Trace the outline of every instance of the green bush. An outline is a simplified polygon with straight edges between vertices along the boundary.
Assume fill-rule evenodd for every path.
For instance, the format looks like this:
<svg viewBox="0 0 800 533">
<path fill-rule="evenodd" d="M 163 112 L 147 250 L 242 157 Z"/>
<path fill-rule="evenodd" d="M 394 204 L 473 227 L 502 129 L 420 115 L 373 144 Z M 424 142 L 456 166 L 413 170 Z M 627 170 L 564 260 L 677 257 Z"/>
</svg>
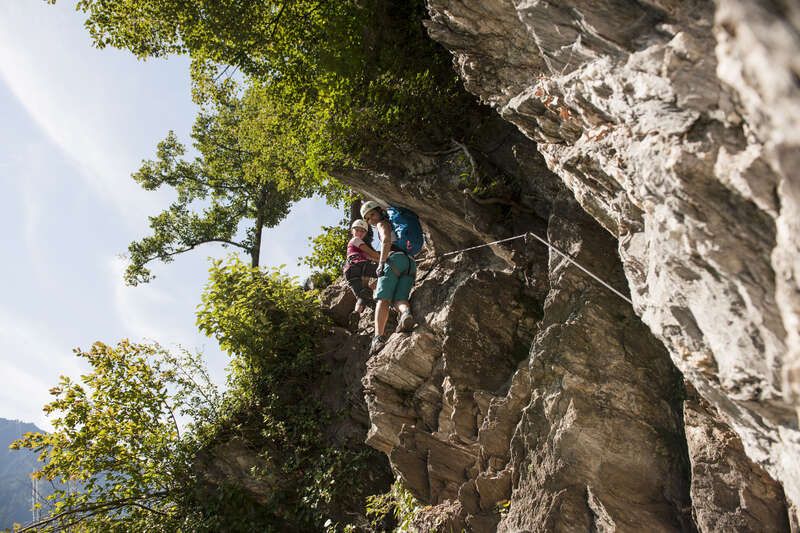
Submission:
<svg viewBox="0 0 800 533">
<path fill-rule="evenodd" d="M 316 291 L 305 291 L 295 280 L 276 271 L 264 271 L 246 266 L 234 257 L 226 262 L 214 262 L 198 314 L 198 324 L 202 331 L 215 337 L 232 356 L 227 411 L 234 414 L 207 443 L 222 442 L 232 434 L 248 434 L 247 440 L 254 449 L 258 449 L 267 471 L 253 473 L 254 479 L 271 482 L 271 491 L 263 505 L 271 514 L 273 523 L 279 523 L 290 529 L 321 530 L 328 517 L 340 516 L 343 508 L 355 508 L 365 489 L 358 484 L 375 468 L 377 452 L 364 448 L 355 450 L 338 447 L 324 439 L 325 428 L 335 417 L 322 404 L 316 391 L 327 368 L 316 356 L 318 345 L 329 324 L 321 310 Z"/>
<path fill-rule="evenodd" d="M 215 338 L 223 349 L 233 357 L 230 386 L 248 397 L 255 393 L 269 393 L 285 389 L 292 383 L 304 383 L 314 378 L 319 366 L 314 361 L 315 348 L 326 330 L 328 322 L 320 307 L 316 292 L 304 291 L 295 279 L 282 274 L 276 270 L 266 271 L 250 267 L 234 257 L 225 262 L 215 261 L 210 270 L 209 282 L 202 296 L 197 316 L 197 323 L 201 331 Z M 241 388 L 242 384 L 253 386 L 250 390 Z"/>
<path fill-rule="evenodd" d="M 301 263 L 315 270 L 310 278 L 314 288 L 319 289 L 326 287 L 342 274 L 342 270 L 346 257 L 346 247 L 350 237 L 345 219 L 338 226 L 322 227 L 322 233 L 310 239 L 313 251 L 306 257 L 302 259 Z"/>
</svg>

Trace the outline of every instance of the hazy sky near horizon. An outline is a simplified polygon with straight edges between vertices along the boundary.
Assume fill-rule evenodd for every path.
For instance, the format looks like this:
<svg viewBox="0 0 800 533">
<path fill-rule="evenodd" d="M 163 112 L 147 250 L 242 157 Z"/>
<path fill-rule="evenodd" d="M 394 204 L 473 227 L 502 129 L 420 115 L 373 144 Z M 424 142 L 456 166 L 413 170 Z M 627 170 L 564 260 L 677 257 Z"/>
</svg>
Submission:
<svg viewBox="0 0 800 533">
<path fill-rule="evenodd" d="M 93 49 L 72 1 L 60 1 L 54 6 L 34 0 L 3 0 L 0 4 L 0 219 L 3 229 L 0 272 L 0 417 L 34 422 L 45 430 L 50 427 L 41 410 L 61 373 L 77 377 L 82 369 L 72 351 L 76 346 L 86 349 L 96 340 L 112 344 L 125 337 L 134 341 L 155 340 L 168 347 L 182 346 L 203 351 L 215 381 L 223 383 L 226 358 L 213 340 L 203 337 L 195 328 L 195 309 L 207 277 L 209 257 L 223 257 L 232 252 L 217 246 L 200 248 L 167 265 L 155 264 L 156 280 L 138 287 L 126 287 L 121 279 L 126 262 L 119 257 L 131 242 L 148 234 L 147 218 L 168 206 L 171 196 L 168 191 L 145 192 L 130 177 L 144 159 L 154 158 L 156 144 L 171 130 L 186 144 L 196 112 L 189 93 L 188 58 L 141 62 L 125 51 Z M 307 239 L 323 226 L 337 223 L 342 215 L 317 199 L 298 203 L 280 227 L 265 232 L 261 263 L 268 266 L 286 265 L 285 271 L 302 278 L 308 271 L 296 265 L 298 258 L 308 253 Z"/>
</svg>

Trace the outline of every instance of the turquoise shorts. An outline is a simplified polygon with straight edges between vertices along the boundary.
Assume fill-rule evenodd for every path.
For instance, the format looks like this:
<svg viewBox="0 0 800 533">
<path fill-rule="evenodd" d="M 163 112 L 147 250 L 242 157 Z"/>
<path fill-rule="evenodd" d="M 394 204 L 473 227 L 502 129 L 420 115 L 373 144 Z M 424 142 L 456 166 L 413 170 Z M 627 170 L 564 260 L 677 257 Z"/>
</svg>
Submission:
<svg viewBox="0 0 800 533">
<path fill-rule="evenodd" d="M 410 292 L 414 282 L 416 273 L 416 265 L 413 259 L 404 253 L 400 252 L 394 252 L 389 256 L 388 261 L 384 268 L 385 275 L 379 275 L 374 296 L 376 300 L 387 300 L 392 302 L 409 300 Z"/>
</svg>

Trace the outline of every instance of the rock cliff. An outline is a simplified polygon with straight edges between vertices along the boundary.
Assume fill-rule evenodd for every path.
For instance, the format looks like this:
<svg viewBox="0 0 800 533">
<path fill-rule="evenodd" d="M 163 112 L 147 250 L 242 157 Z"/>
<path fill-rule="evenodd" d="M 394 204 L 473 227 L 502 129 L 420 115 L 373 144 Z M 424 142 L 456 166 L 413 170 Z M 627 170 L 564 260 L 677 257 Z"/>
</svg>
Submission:
<svg viewBox="0 0 800 533">
<path fill-rule="evenodd" d="M 426 226 L 428 246 L 411 300 L 419 324 L 411 334 L 393 334 L 385 348 L 367 361 L 363 384 L 369 415 L 368 444 L 386 454 L 395 473 L 428 508 L 417 516 L 416 527 L 479 531 L 678 531 L 784 531 L 796 526 L 800 489 L 798 413 L 800 348 L 800 187 L 795 170 L 800 138 L 800 9 L 788 2 L 569 1 L 565 2 L 429 0 L 431 36 L 449 48 L 466 87 L 500 115 L 481 109 L 466 137 L 433 152 L 410 146 L 386 147 L 361 169 L 339 172 L 341 179 L 363 194 L 416 209 Z M 338 286 L 325 295 L 343 334 L 365 348 L 371 333 L 370 317 L 351 315 L 347 292 Z M 545 238 L 632 299 L 633 306 L 530 237 L 448 256 L 443 253 L 531 231 Z"/>
</svg>

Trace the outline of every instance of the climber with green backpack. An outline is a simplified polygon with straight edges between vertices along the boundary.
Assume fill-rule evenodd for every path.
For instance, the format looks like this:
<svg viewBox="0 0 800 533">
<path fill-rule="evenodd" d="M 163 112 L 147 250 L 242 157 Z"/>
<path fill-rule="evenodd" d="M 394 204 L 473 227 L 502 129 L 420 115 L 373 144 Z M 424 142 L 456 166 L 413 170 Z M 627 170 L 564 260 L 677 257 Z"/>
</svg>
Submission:
<svg viewBox="0 0 800 533">
<path fill-rule="evenodd" d="M 397 330 L 403 332 L 407 332 L 413 329 L 415 323 L 409 303 L 410 292 L 416 275 L 416 264 L 413 258 L 421 249 L 423 242 L 422 230 L 417 216 L 413 211 L 399 207 L 389 207 L 384 210 L 376 201 L 367 201 L 361 207 L 360 213 L 366 222 L 375 226 L 381 243 L 377 271 L 378 279 L 375 295 L 376 304 L 375 315 L 375 330 L 369 353 L 375 353 L 381 349 L 386 341 L 384 333 L 389 313 L 389 308 L 393 303 L 400 313 Z"/>
</svg>

